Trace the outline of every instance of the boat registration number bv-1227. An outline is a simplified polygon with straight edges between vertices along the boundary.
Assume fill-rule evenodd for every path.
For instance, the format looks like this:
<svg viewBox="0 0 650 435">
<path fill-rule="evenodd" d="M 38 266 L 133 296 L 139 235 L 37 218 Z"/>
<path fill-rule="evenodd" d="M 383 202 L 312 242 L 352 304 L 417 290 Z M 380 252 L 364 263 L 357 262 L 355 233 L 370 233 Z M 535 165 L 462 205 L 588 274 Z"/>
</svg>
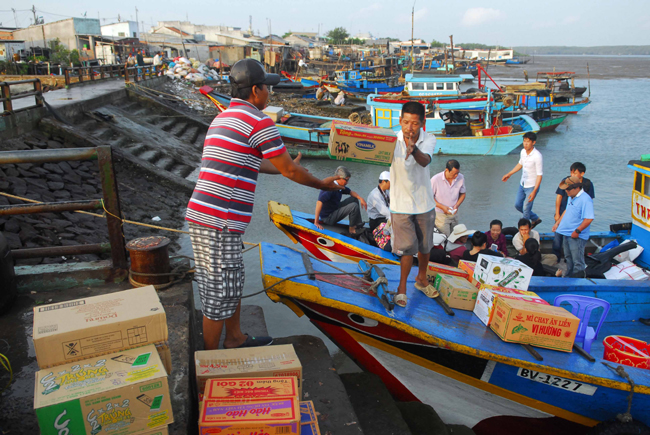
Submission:
<svg viewBox="0 0 650 435">
<path fill-rule="evenodd" d="M 552 375 L 523 368 L 519 368 L 517 375 L 524 378 L 537 382 L 548 385 L 568 391 L 592 396 L 598 388 L 591 385 L 578 382 Z"/>
</svg>

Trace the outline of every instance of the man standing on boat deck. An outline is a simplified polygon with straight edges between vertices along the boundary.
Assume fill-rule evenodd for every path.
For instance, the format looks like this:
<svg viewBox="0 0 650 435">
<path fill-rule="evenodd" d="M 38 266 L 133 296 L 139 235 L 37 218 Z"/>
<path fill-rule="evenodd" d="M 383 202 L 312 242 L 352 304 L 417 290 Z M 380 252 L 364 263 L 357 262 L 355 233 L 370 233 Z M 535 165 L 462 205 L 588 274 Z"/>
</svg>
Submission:
<svg viewBox="0 0 650 435">
<path fill-rule="evenodd" d="M 432 247 L 435 222 L 435 204 L 431 187 L 429 167 L 435 148 L 436 138 L 423 130 L 425 119 L 425 107 L 419 102 L 408 102 L 403 105 L 400 120 L 401 131 L 397 135 L 396 145 L 390 171 L 390 209 L 391 213 L 393 253 L 401 256 L 400 261 L 401 269 L 398 293 L 394 302 L 401 307 L 407 306 L 406 283 L 413 264 L 413 256 L 417 254 L 419 271 L 416 280 L 415 287 L 430 297 L 437 297 L 438 293 L 433 286 L 429 285 L 426 274 L 430 251 Z"/>
<path fill-rule="evenodd" d="M 583 185 L 583 189 L 593 200 L 595 197 L 594 185 L 588 178 L 584 177 L 586 170 L 586 166 L 580 162 L 574 162 L 570 168 L 570 176 L 575 176 Z M 557 223 L 566 208 L 568 197 L 565 189 L 558 187 L 556 191 L 556 210 L 554 219 Z M 563 237 L 562 235 L 556 232 L 552 247 L 553 253 L 556 255 L 558 263 L 561 259 L 562 253 Z M 563 179 L 560 185 L 565 180 Z"/>
<path fill-rule="evenodd" d="M 443 233 L 448 236 L 452 233 L 453 229 L 458 223 L 458 208 L 462 204 L 466 197 L 466 190 L 464 181 L 464 177 L 460 172 L 460 165 L 457 160 L 451 159 L 446 164 L 445 170 L 435 175 L 431 179 L 431 184 L 436 206 L 436 215 L 435 226 Z"/>
<path fill-rule="evenodd" d="M 567 267 L 564 277 L 579 277 L 584 278 L 586 266 L 584 258 L 586 242 L 589 238 L 589 227 L 594 219 L 593 200 L 583 189 L 583 185 L 577 177 L 571 176 L 564 180 L 559 186 L 559 188 L 565 190 L 568 197 L 569 197 L 565 211 L 553 227 L 553 231 L 560 233 L 563 237 L 563 246 Z"/>
<path fill-rule="evenodd" d="M 537 135 L 532 132 L 526 132 L 523 137 L 523 147 L 518 164 L 508 173 L 501 178 L 504 183 L 514 174 L 522 169 L 522 176 L 518 190 L 514 208 L 523 213 L 523 217 L 531 221 L 531 228 L 534 228 L 542 222 L 541 218 L 532 211 L 533 203 L 541 184 L 543 173 L 543 159 L 541 154 L 535 147 Z"/>
<path fill-rule="evenodd" d="M 270 85 L 276 85 L 280 80 L 279 75 L 266 73 L 261 63 L 252 59 L 238 61 L 231 69 L 230 76 L 232 99 L 229 108 L 215 118 L 211 124 L 205 139 L 200 173 L 186 213 L 195 260 L 195 276 L 202 305 L 205 350 L 217 349 L 224 326 L 226 330 L 224 348 L 231 348 L 267 345 L 272 342 L 272 337 L 256 337 L 243 333 L 240 328 L 241 299 L 244 283 L 244 268 L 241 237 L 251 219 L 258 173 L 280 174 L 297 183 L 322 190 L 338 190 L 343 188 L 333 183 L 333 177 L 320 181 L 291 159 L 272 120 L 262 112 L 268 101 Z"/>
</svg>

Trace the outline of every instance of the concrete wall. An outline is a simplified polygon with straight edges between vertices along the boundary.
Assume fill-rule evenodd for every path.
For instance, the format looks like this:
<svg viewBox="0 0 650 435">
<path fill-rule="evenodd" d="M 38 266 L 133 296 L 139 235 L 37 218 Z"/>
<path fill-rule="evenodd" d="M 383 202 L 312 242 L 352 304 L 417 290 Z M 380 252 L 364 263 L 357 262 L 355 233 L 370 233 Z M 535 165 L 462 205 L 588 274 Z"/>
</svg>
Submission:
<svg viewBox="0 0 650 435">
<path fill-rule="evenodd" d="M 83 44 L 77 38 L 78 35 L 92 35 L 97 36 L 101 35 L 101 28 L 98 19 L 80 18 L 72 18 L 64 20 L 33 26 L 17 30 L 13 32 L 14 39 L 25 41 L 25 47 L 28 48 L 35 46 L 40 47 L 49 47 L 48 41 L 58 38 L 65 47 L 71 50 L 74 49 L 82 50 Z"/>
<path fill-rule="evenodd" d="M 122 37 L 133 37 L 140 38 L 140 34 L 138 30 L 138 24 L 134 21 L 127 21 L 101 26 L 101 34 L 105 36 Z"/>
</svg>

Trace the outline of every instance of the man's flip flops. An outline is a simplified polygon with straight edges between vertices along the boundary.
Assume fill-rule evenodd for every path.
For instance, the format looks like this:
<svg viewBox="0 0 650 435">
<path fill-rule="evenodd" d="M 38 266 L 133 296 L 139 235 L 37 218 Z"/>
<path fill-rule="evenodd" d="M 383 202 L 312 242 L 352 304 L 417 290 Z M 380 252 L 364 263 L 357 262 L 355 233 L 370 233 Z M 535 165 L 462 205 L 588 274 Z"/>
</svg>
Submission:
<svg viewBox="0 0 650 435">
<path fill-rule="evenodd" d="M 439 296 L 439 292 L 431 285 L 423 286 L 419 285 L 416 281 L 415 286 L 415 288 L 418 290 L 423 292 L 427 297 L 431 298 L 435 298 Z"/>
<path fill-rule="evenodd" d="M 394 303 L 398 306 L 402 308 L 405 308 L 407 304 L 408 299 L 406 295 L 404 294 L 396 294 L 394 297 Z"/>
</svg>

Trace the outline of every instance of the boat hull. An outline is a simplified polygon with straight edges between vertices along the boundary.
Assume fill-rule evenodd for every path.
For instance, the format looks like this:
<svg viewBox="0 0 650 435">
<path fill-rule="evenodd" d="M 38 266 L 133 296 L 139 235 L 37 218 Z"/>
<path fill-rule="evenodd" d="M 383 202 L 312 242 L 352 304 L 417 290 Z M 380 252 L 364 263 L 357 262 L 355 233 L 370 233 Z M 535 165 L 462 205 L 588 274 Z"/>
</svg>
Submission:
<svg viewBox="0 0 650 435">
<path fill-rule="evenodd" d="M 576 114 L 582 110 L 590 104 L 591 104 L 591 101 L 583 101 L 575 103 L 563 103 L 559 104 L 553 103 L 551 107 L 552 113 L 557 113 Z"/>
<path fill-rule="evenodd" d="M 538 125 L 540 126 L 540 132 L 548 132 L 556 130 L 559 125 L 565 120 L 568 115 L 567 115 L 551 118 L 552 119 L 537 120 Z"/>
<path fill-rule="evenodd" d="M 553 420 L 576 428 L 580 425 L 593 426 L 600 421 L 613 419 L 627 408 L 629 384 L 601 363 L 602 345 L 595 342 L 591 352 L 597 360 L 592 364 L 578 354 L 537 349 L 544 360 L 535 359 L 518 345 L 503 342 L 470 312 L 457 309 L 451 318 L 425 295 L 412 289 L 415 272 L 411 273 L 407 286 L 408 308 L 387 311 L 374 295 L 366 293 L 347 277 L 335 282 L 320 273 L 332 271 L 327 264 L 312 262 L 311 273 L 315 273 L 315 280 L 295 275 L 307 271 L 298 252 L 275 245 L 261 244 L 264 285 L 277 284 L 267 293 L 273 301 L 286 303 L 297 315 L 305 315 L 365 369 L 377 374 L 400 401 L 416 400 L 432 405 L 446 423 L 467 424 L 478 434 L 501 433 L 528 435 L 554 432 L 535 432 L 552 416 L 562 418 Z M 643 326 L 629 320 L 647 310 L 648 290 L 633 283 L 592 282 L 577 279 L 533 278 L 529 289 L 551 302 L 558 294 L 569 293 L 586 296 L 599 296 L 611 302 L 612 308 L 600 335 L 618 334 L 645 337 Z M 644 369 L 625 368 L 636 384 L 631 412 L 635 420 L 650 424 L 650 377 Z M 391 289 L 399 282 L 399 266 L 381 266 Z M 354 265 L 338 264 L 336 268 L 351 272 L 359 271 Z M 503 430 L 510 422 L 520 430 Z M 526 428 L 521 421 L 529 421 Z"/>
</svg>

